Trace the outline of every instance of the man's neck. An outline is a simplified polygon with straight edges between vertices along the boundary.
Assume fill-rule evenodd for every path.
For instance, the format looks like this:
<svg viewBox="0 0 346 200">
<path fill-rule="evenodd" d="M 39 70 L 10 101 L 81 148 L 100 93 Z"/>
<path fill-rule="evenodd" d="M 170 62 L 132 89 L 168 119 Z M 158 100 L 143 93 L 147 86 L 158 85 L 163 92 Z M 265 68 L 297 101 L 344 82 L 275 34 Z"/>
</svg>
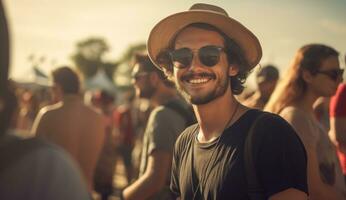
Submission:
<svg viewBox="0 0 346 200">
<path fill-rule="evenodd" d="M 237 110 L 238 104 L 239 104 L 230 91 L 228 91 L 223 96 L 216 99 L 206 104 L 200 105 L 193 105 L 194 111 L 199 124 L 200 128 L 198 135 L 199 142 L 207 142 L 213 140 L 222 134 L 223 131 L 239 117 L 239 113 Z"/>
<path fill-rule="evenodd" d="M 78 94 L 66 94 L 64 95 L 63 96 L 62 101 L 64 104 L 78 101 L 78 102 L 81 100 L 81 96 Z"/>
</svg>

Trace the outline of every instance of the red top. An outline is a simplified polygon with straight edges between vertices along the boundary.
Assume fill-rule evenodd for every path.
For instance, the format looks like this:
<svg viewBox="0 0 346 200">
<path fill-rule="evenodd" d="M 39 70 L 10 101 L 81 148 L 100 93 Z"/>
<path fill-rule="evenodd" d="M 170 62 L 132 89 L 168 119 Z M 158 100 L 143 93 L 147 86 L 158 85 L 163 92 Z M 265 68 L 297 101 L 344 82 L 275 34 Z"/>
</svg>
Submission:
<svg viewBox="0 0 346 200">
<path fill-rule="evenodd" d="M 127 107 L 126 108 L 122 107 L 119 107 L 113 114 L 115 124 L 119 129 L 119 130 L 122 135 L 123 144 L 132 145 L 134 144 L 135 135 L 131 113 L 131 109 Z"/>
<path fill-rule="evenodd" d="M 339 85 L 335 95 L 331 98 L 330 107 L 330 116 L 333 117 L 346 117 L 346 84 L 344 83 Z"/>
<path fill-rule="evenodd" d="M 345 117 L 346 115 L 346 85 L 345 83 L 339 85 L 336 94 L 331 98 L 330 105 L 330 117 Z M 346 175 L 346 155 L 339 150 L 339 148 L 337 148 L 338 157 L 339 157 L 342 170 L 344 175 Z"/>
</svg>

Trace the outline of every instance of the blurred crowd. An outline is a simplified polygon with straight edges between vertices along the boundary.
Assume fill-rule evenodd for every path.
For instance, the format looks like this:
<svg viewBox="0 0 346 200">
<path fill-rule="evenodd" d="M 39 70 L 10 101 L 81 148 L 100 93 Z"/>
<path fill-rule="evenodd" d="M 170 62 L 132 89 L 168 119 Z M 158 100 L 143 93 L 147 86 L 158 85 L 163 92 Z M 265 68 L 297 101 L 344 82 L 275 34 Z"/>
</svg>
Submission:
<svg viewBox="0 0 346 200">
<path fill-rule="evenodd" d="M 82 182 L 86 185 L 87 191 L 94 199 L 169 199 L 169 182 L 172 153 L 176 139 L 183 130 L 190 125 L 197 122 L 191 107 L 178 92 L 173 82 L 167 79 L 163 72 L 159 70 L 145 52 L 133 52 L 133 61 L 130 65 L 132 85 L 124 90 L 112 91 L 100 88 L 85 89 L 83 79 L 77 69 L 69 66 L 61 66 L 50 73 L 51 85 L 37 88 L 26 87 L 13 81 L 9 81 L 9 88 L 14 106 L 13 113 L 8 121 L 8 132 L 21 138 L 41 138 L 61 148 L 71 159 L 80 173 Z M 313 158 L 314 149 L 319 149 L 317 158 L 323 161 L 317 168 L 321 171 L 322 182 L 344 186 L 345 178 L 338 176 L 338 169 L 346 178 L 346 141 L 345 122 L 338 119 L 345 119 L 346 87 L 343 81 L 343 69 L 339 69 L 339 61 L 327 59 L 338 59 L 339 53 L 331 47 L 323 45 L 306 45 L 299 50 L 287 72 L 278 73 L 281 67 L 273 64 L 261 65 L 254 68 L 256 88 L 245 88 L 244 92 L 236 97 L 240 104 L 251 108 L 279 114 L 293 125 L 297 131 L 308 132 L 301 123 L 309 123 L 314 135 L 299 135 L 307 152 L 308 158 Z M 318 60 L 326 69 L 317 68 L 313 60 Z M 306 97 L 311 93 L 318 94 L 316 99 Z M 317 74 L 324 76 L 317 80 L 312 78 Z M 165 136 L 158 136 L 158 132 L 165 132 Z M 311 103 L 313 110 L 308 109 Z M 59 176 L 70 176 L 67 173 Z M 44 176 L 49 177 L 49 172 Z M 333 158 L 333 152 L 337 153 Z"/>
</svg>

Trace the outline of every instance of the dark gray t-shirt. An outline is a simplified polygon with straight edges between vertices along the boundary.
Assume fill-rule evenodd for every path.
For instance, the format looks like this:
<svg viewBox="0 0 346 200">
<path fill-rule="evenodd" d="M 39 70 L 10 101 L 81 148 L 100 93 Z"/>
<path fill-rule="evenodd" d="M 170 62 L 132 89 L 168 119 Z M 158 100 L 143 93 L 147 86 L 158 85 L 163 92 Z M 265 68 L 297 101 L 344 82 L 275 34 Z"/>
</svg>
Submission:
<svg viewBox="0 0 346 200">
<path fill-rule="evenodd" d="M 247 187 L 244 164 L 244 144 L 247 133 L 252 124 L 256 118 L 261 112 L 257 110 L 249 110 L 230 127 L 225 130 L 218 145 L 216 140 L 210 143 L 202 144 L 197 141 L 196 136 L 199 128 L 198 125 L 191 126 L 183 132 L 177 141 L 174 151 L 172 167 L 171 190 L 176 196 L 180 196 L 182 200 L 192 200 L 195 192 L 196 193 L 196 199 L 230 200 L 228 199 L 248 200 Z M 280 117 L 276 115 L 272 115 L 259 125 L 255 133 L 261 135 L 261 144 L 256 158 L 254 158 L 256 173 L 259 179 L 260 183 L 264 189 L 266 198 L 268 198 L 274 194 L 289 188 L 295 188 L 307 193 L 306 154 L 303 144 L 290 125 Z"/>
<path fill-rule="evenodd" d="M 149 156 L 151 155 L 153 151 L 163 151 L 173 153 L 173 150 L 176 139 L 185 128 L 186 126 L 186 122 L 185 118 L 175 111 L 170 108 L 163 106 L 158 106 L 151 112 L 148 121 L 144 134 L 143 138 L 143 142 L 141 159 L 139 171 L 139 176 L 143 175 L 146 169 Z M 169 191 L 168 187 L 170 180 L 170 173 L 167 176 L 167 186 L 164 190 Z"/>
</svg>

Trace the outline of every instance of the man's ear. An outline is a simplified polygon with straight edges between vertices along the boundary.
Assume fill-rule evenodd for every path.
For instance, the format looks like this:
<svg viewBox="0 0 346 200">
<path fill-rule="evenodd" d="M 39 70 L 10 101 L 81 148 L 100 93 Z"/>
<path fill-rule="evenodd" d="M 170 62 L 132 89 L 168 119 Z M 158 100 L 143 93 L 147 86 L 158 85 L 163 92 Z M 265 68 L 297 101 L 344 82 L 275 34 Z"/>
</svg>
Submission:
<svg viewBox="0 0 346 200">
<path fill-rule="evenodd" d="M 238 65 L 232 64 L 229 65 L 228 75 L 231 76 L 236 76 L 238 74 L 239 70 L 239 69 Z"/>
</svg>

